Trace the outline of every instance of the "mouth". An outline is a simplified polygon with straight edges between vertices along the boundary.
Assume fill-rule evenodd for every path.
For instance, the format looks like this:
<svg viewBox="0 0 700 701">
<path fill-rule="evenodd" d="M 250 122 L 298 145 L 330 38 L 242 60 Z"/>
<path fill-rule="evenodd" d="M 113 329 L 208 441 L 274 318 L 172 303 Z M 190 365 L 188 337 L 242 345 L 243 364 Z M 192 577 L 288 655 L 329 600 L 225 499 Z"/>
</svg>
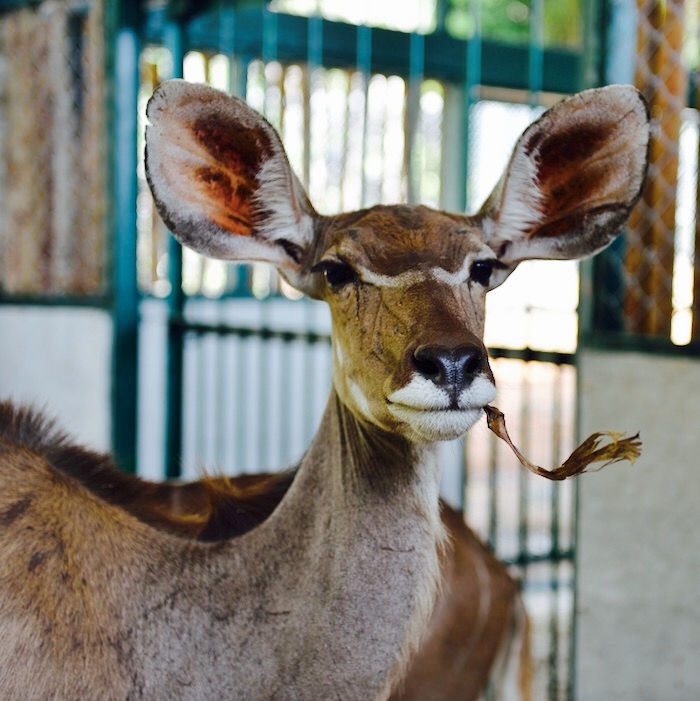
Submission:
<svg viewBox="0 0 700 701">
<path fill-rule="evenodd" d="M 483 407 L 479 407 L 456 409 L 431 409 L 419 408 L 389 402 L 388 409 L 392 416 L 408 427 L 415 436 L 424 441 L 446 441 L 455 439 L 462 435 L 477 422 L 483 413 Z"/>
<path fill-rule="evenodd" d="M 495 387 L 492 381 L 485 377 L 476 377 L 456 400 L 454 394 L 416 377 L 406 386 L 394 392 L 387 397 L 387 407 L 390 414 L 410 431 L 413 437 L 423 441 L 444 441 L 454 439 L 464 434 L 481 418 L 485 406 L 495 398 Z"/>
</svg>

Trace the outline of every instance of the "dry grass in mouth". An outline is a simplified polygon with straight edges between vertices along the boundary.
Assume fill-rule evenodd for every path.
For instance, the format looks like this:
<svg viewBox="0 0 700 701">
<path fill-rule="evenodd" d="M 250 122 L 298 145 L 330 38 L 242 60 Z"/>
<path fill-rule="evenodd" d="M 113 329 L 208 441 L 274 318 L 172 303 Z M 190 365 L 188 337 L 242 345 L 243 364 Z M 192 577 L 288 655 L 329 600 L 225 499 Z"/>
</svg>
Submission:
<svg viewBox="0 0 700 701">
<path fill-rule="evenodd" d="M 603 463 L 592 469 L 596 471 L 618 461 L 627 460 L 633 463 L 640 456 L 642 444 L 638 433 L 626 438 L 623 433 L 608 431 L 594 433 L 581 443 L 561 466 L 551 470 L 546 469 L 533 464 L 517 449 L 507 433 L 504 414 L 495 407 L 489 405 L 485 407 L 488 428 L 509 445 L 523 466 L 534 473 L 551 480 L 560 481 L 587 471 L 589 467 L 595 463 Z M 603 439 L 609 439 L 608 443 L 601 446 Z"/>
</svg>

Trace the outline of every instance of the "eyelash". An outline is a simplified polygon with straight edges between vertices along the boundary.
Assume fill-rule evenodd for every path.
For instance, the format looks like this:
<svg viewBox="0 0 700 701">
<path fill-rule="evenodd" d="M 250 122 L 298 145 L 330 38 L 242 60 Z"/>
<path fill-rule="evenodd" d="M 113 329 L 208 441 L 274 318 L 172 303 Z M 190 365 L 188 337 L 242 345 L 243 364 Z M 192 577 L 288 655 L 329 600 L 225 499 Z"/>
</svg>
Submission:
<svg viewBox="0 0 700 701">
<path fill-rule="evenodd" d="M 349 284 L 357 282 L 358 278 L 357 274 L 349 264 L 339 260 L 335 261 L 329 260 L 322 261 L 313 268 L 312 272 L 322 272 L 331 290 L 337 291 Z"/>
</svg>

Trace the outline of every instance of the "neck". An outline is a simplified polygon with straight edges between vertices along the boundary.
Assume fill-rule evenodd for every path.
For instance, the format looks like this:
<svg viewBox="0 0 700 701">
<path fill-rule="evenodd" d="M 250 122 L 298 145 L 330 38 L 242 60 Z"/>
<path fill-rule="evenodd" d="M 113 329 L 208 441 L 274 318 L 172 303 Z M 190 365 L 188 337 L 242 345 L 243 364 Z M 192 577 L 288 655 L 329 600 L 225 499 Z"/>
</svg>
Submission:
<svg viewBox="0 0 700 701">
<path fill-rule="evenodd" d="M 337 393 L 333 390 L 320 426 L 303 463 L 330 465 L 334 467 L 333 476 L 336 488 L 340 490 L 339 496 L 346 500 L 352 497 L 390 499 L 412 489 L 417 483 L 435 476 L 434 446 L 418 446 L 409 442 L 402 437 L 385 431 L 356 417 L 340 400 Z"/>
<path fill-rule="evenodd" d="M 270 518 L 245 536 L 206 550 L 201 565 L 218 583 L 216 602 L 212 602 L 211 591 L 204 592 L 208 602 L 197 610 L 211 612 L 212 621 L 200 614 L 201 650 L 188 652 L 193 667 L 213 666 L 230 680 L 232 696 L 243 698 L 273 698 L 283 688 L 287 698 L 336 698 L 364 700 L 386 698 L 400 677 L 432 609 L 439 571 L 438 551 L 442 534 L 438 502 L 439 472 L 432 448 L 419 448 L 356 420 L 333 392 L 318 432 L 302 462 L 292 486 Z M 144 640 L 153 659 L 154 641 Z M 165 629 L 175 629 L 171 621 Z"/>
<path fill-rule="evenodd" d="M 310 612 L 317 632 L 319 676 L 324 676 L 335 655 L 344 660 L 343 681 L 335 679 L 333 690 L 342 698 L 373 698 L 371 691 L 382 699 L 400 677 L 432 609 L 439 569 L 438 555 L 442 534 L 438 503 L 439 473 L 435 446 L 417 446 L 355 418 L 333 391 L 316 437 L 309 448 L 292 488 L 269 527 L 287 535 L 303 553 L 294 555 L 295 562 L 306 560 L 317 581 L 303 584 L 316 590 Z M 324 688 L 318 697 L 331 698 L 331 688 Z"/>
</svg>

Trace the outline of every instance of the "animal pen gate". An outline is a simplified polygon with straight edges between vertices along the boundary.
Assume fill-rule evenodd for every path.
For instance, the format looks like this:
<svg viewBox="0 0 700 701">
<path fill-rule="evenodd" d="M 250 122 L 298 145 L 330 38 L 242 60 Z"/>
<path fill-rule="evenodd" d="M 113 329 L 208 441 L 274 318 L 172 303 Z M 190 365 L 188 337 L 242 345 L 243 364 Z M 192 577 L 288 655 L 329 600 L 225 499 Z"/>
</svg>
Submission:
<svg viewBox="0 0 700 701">
<path fill-rule="evenodd" d="M 346 3 L 342 15 L 327 2 L 311 3 L 311 13 L 298 1 L 118 2 L 0 2 L 2 54 L 6 69 L 1 87 L 2 140 L 0 293 L 3 304 L 67 303 L 105 307 L 113 312 L 115 337 L 115 448 L 121 456 L 130 456 L 138 432 L 138 470 L 148 477 L 197 476 L 200 464 L 229 473 L 277 468 L 299 458 L 322 410 L 329 384 L 328 319 L 320 305 L 299 299 L 264 268 L 227 265 L 202 259 L 176 246 L 154 213 L 141 162 L 145 102 L 159 80 L 180 75 L 209 82 L 244 97 L 280 130 L 291 160 L 321 213 L 403 200 L 473 212 L 491 188 L 517 135 L 546 105 L 580 88 L 606 82 L 635 82 L 647 95 L 658 123 L 650 181 L 627 237 L 582 271 L 582 329 L 586 342 L 697 350 L 698 323 L 697 170 L 698 138 L 696 95 L 698 0 L 657 3 L 644 1 L 490 2 L 483 0 L 417 0 L 413 3 Z M 465 442 L 445 445 L 445 496 L 464 510 L 471 525 L 521 577 L 533 625 L 537 699 L 573 699 L 576 483 L 557 485 L 531 477 L 479 426 Z M 487 340 L 511 434 L 535 462 L 554 465 L 574 447 L 579 278 L 575 264 L 546 262 L 526 264 L 488 300 Z M 107 59 L 114 67 L 113 125 L 104 112 L 102 21 L 108 26 Z M 10 171 L 22 145 L 33 153 L 34 170 Z M 104 192 L 111 173 L 115 200 L 113 221 L 108 220 Z M 28 112 L 49 124 L 40 134 L 26 130 Z M 139 334 L 139 401 L 131 397 L 137 374 L 134 349 Z M 109 228 L 114 232 L 114 260 L 105 266 Z M 109 128 L 115 136 L 111 152 L 103 138 Z M 138 403 L 138 431 L 132 421 Z"/>
<path fill-rule="evenodd" d="M 356 25 L 317 14 L 298 16 L 293 1 L 274 7 L 217 5 L 211 12 L 185 21 L 164 12 L 149 14 L 140 64 L 139 102 L 141 109 L 157 83 L 168 76 L 206 82 L 244 97 L 276 126 L 316 208 L 326 213 L 406 200 L 461 211 L 477 206 L 493 186 L 519 133 L 546 105 L 580 87 L 580 57 L 575 48 L 547 48 L 540 30 L 529 45 L 499 42 L 474 33 L 467 41 L 429 24 L 449 17 L 411 18 L 404 30 Z M 299 298 L 266 267 L 229 266 L 206 260 L 173 244 L 155 213 L 140 169 L 138 222 L 140 286 L 154 297 L 143 302 L 142 363 L 150 368 L 141 383 L 142 435 L 154 435 L 158 427 L 147 419 L 157 416 L 152 369 L 147 357 L 158 333 L 170 364 L 163 382 L 168 399 L 161 420 L 167 438 L 163 455 L 144 442 L 139 465 L 164 465 L 168 476 L 196 477 L 202 463 L 230 473 L 271 469 L 299 459 L 315 428 L 326 400 L 330 382 L 329 323 L 324 306 Z M 444 495 L 468 514 L 470 523 L 521 578 L 533 624 L 538 698 L 564 699 L 572 695 L 575 486 L 533 480 L 482 429 L 463 442 L 444 446 Z M 521 444 L 540 461 L 555 463 L 574 447 L 577 268 L 567 263 L 547 272 L 561 285 L 547 289 L 530 289 L 540 270 L 536 263 L 520 277 L 517 294 L 495 300 L 488 312 L 489 339 L 503 407 Z M 544 29 L 544 17 L 535 17 L 532 25 Z M 528 321 L 513 324 L 519 313 Z"/>
</svg>

